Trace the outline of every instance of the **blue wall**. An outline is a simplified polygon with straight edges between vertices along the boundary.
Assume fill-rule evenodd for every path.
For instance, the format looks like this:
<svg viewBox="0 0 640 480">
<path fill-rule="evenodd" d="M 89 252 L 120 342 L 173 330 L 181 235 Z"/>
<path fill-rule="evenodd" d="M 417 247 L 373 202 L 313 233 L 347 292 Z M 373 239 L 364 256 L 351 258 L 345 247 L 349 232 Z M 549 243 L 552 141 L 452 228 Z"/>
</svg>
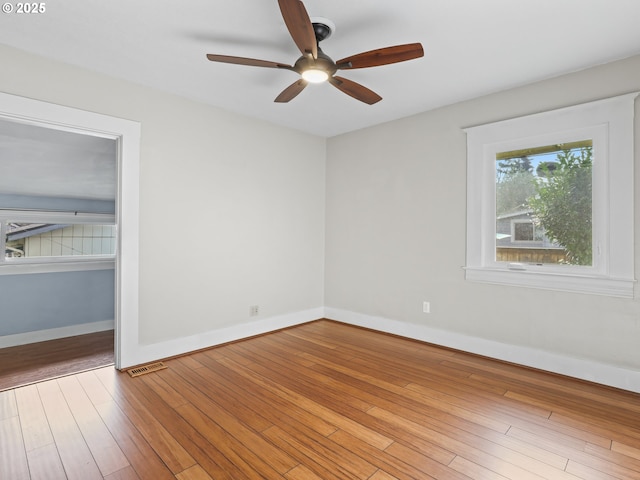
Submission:
<svg viewBox="0 0 640 480">
<path fill-rule="evenodd" d="M 113 269 L 99 270 L 35 274 L 0 275 L 0 336 L 10 335 L 115 319 L 115 278 Z M 80 211 L 86 213 L 115 213 L 115 200 L 70 199 L 0 194 L 0 207 L 7 209 L 30 209 L 46 211 Z"/>
<path fill-rule="evenodd" d="M 114 269 L 72 272 L 33 274 L 7 275 L 0 276 L 0 336 L 9 335 L 107 320 L 115 320 L 115 284 Z"/>
</svg>

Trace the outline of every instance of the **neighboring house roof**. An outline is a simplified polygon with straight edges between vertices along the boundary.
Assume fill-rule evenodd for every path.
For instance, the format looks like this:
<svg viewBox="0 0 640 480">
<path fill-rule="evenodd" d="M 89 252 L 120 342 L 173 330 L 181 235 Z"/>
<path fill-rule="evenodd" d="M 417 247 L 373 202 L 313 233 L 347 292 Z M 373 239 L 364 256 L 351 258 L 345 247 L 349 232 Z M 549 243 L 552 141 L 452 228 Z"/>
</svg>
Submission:
<svg viewBox="0 0 640 480">
<path fill-rule="evenodd" d="M 512 218 L 526 215 L 530 217 L 534 210 L 528 209 L 527 210 L 523 210 L 510 213 L 503 214 L 496 217 L 497 220 Z"/>
<path fill-rule="evenodd" d="M 12 241 L 19 240 L 51 231 L 56 230 L 67 227 L 69 225 L 51 224 L 30 224 L 22 226 L 17 226 L 7 233 L 6 241 Z"/>
</svg>

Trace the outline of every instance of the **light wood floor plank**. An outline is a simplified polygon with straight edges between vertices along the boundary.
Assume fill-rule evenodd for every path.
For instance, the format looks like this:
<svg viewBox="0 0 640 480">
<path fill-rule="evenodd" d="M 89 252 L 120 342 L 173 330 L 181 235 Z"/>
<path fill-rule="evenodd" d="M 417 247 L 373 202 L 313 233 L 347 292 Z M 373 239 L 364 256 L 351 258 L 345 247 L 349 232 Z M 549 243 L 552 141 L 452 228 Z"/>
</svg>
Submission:
<svg viewBox="0 0 640 480">
<path fill-rule="evenodd" d="M 67 476 L 61 461 L 56 445 L 53 443 L 36 448 L 27 452 L 28 461 L 31 478 L 31 480 L 66 480 Z"/>
<path fill-rule="evenodd" d="M 103 478 L 67 404 L 56 380 L 52 380 L 38 384 L 38 389 L 45 412 L 65 471 L 70 480 L 102 480 Z"/>
<path fill-rule="evenodd" d="M 128 460 L 109 431 L 76 377 L 70 376 L 57 380 L 71 412 L 99 469 L 104 477 L 129 466 Z"/>
<path fill-rule="evenodd" d="M 105 477 L 105 480 L 141 480 L 141 476 L 140 478 L 135 471 L 132 466 L 128 466 L 123 469 L 115 472 Z"/>
<path fill-rule="evenodd" d="M 570 461 L 567 466 L 567 472 L 572 474 L 581 479 L 586 480 L 620 480 L 620 478 L 626 478 L 611 475 L 604 471 L 599 470 L 586 466 L 574 461 Z"/>
<path fill-rule="evenodd" d="M 26 452 L 53 444 L 54 440 L 36 385 L 32 385 L 15 390 L 15 393 L 24 441 L 25 448 Z"/>
<path fill-rule="evenodd" d="M 0 420 L 3 420 L 14 417 L 18 415 L 16 402 L 15 395 L 14 391 L 9 390 L 7 391 L 0 391 Z"/>
<path fill-rule="evenodd" d="M 113 397 L 98 378 L 96 375 L 96 370 L 81 373 L 76 376 L 94 407 L 98 406 L 104 403 L 109 404 L 113 403 Z M 101 370 L 108 370 L 112 372 L 115 372 L 114 368 L 110 367 L 106 367 Z"/>
<path fill-rule="evenodd" d="M 29 471 L 26 454 L 24 447 L 23 439 L 18 416 L 14 416 L 0 421 L 0 478 L 4 479 L 19 480 L 29 479 Z"/>
<path fill-rule="evenodd" d="M 27 456 L 31 479 L 67 479 L 41 400 L 39 392 L 36 385 L 30 385 L 25 387 L 15 390 L 16 399 L 24 442 L 24 446 Z"/>
</svg>

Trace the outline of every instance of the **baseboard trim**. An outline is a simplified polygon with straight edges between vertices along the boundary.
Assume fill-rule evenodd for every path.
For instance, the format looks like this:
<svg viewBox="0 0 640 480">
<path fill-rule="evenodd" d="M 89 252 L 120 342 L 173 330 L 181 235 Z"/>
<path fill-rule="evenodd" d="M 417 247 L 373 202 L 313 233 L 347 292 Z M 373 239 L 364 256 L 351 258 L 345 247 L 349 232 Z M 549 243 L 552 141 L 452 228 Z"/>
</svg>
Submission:
<svg viewBox="0 0 640 480">
<path fill-rule="evenodd" d="M 640 372 L 611 365 L 565 356 L 521 346 L 512 345 L 438 329 L 330 307 L 320 307 L 312 309 L 266 318 L 154 344 L 138 345 L 135 349 L 135 354 L 127 358 L 127 362 L 119 367 L 123 369 L 204 349 L 324 318 L 422 341 L 529 367 L 547 371 L 634 392 L 640 393 Z"/>
<path fill-rule="evenodd" d="M 324 307 L 320 307 L 312 309 L 276 316 L 200 333 L 195 335 L 173 339 L 168 341 L 151 344 L 138 344 L 135 349 L 131 349 L 131 353 L 118 368 L 124 369 L 154 361 L 165 359 L 212 347 L 293 326 L 319 319 L 324 317 Z"/>
<path fill-rule="evenodd" d="M 507 344 L 414 324 L 387 319 L 325 306 L 325 317 L 332 320 L 419 340 L 442 346 L 555 373 L 634 392 L 640 393 L 640 372 L 611 365 L 565 356 L 521 346 Z"/>
<path fill-rule="evenodd" d="M 68 326 L 56 328 L 3 336 L 0 336 L 0 348 L 4 348 L 51 340 L 93 333 L 114 329 L 114 320 L 106 320 L 102 321 Z"/>
</svg>

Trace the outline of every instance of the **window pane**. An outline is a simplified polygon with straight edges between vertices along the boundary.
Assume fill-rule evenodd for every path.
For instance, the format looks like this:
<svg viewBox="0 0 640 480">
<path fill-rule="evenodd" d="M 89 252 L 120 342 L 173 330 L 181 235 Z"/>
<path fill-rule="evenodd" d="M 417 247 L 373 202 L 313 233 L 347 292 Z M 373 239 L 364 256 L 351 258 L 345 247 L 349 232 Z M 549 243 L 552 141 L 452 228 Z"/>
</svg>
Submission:
<svg viewBox="0 0 640 480">
<path fill-rule="evenodd" d="M 496 158 L 496 261 L 543 264 L 592 265 L 592 140 L 586 140 L 562 145 L 554 145 L 497 153 Z"/>
<path fill-rule="evenodd" d="M 69 224 L 21 223 L 8 221 L 6 225 L 5 250 L 5 258 L 61 257 L 77 256 L 115 255 L 115 225 Z"/>
<path fill-rule="evenodd" d="M 514 224 L 514 241 L 534 241 L 534 226 L 532 222 L 519 222 Z"/>
</svg>

